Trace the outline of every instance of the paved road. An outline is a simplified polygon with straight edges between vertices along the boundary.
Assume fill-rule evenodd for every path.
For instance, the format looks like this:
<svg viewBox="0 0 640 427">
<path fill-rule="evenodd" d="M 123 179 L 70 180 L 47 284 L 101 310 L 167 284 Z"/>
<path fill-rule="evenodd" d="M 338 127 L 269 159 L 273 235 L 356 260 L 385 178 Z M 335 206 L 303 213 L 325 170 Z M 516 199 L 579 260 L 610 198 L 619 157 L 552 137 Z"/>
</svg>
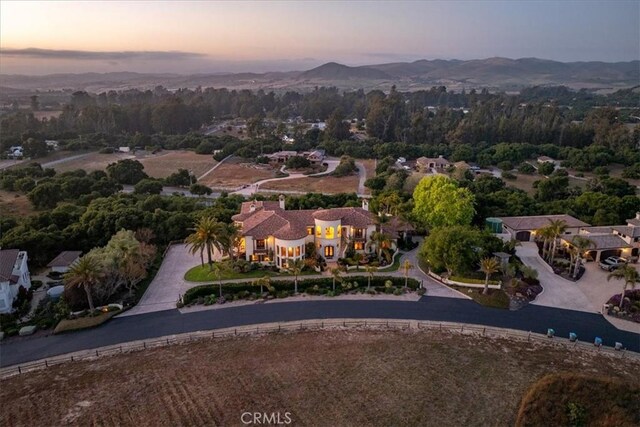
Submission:
<svg viewBox="0 0 640 427">
<path fill-rule="evenodd" d="M 532 304 L 553 307 L 589 312 L 598 312 L 601 306 L 593 304 L 582 291 L 577 283 L 565 279 L 555 274 L 549 265 L 539 257 L 537 245 L 533 242 L 522 242 L 516 249 L 516 253 L 520 258 L 524 264 L 535 269 L 538 273 L 538 278 L 543 288 L 543 292 L 536 299 Z"/>
<path fill-rule="evenodd" d="M 567 337 L 570 332 L 575 332 L 582 341 L 592 342 L 595 336 L 601 337 L 606 346 L 613 346 L 616 341 L 622 342 L 629 350 L 640 351 L 640 335 L 618 330 L 599 315 L 582 312 L 530 305 L 518 311 L 511 311 L 484 307 L 465 299 L 431 297 L 427 296 L 416 302 L 376 301 L 350 301 L 342 300 L 328 301 L 284 302 L 276 304 L 260 304 L 194 312 L 182 314 L 176 309 L 136 316 L 114 318 L 106 324 L 96 328 L 67 334 L 28 338 L 7 343 L 0 343 L 0 366 L 7 366 L 71 352 L 143 339 L 149 339 L 174 334 L 245 325 L 306 319 L 355 318 L 377 318 L 423 320 L 459 322 L 543 333 L 550 327 L 554 328 L 557 336 Z"/>
<path fill-rule="evenodd" d="M 198 181 L 202 180 L 205 177 L 211 173 L 218 167 L 222 164 L 227 160 L 234 156 L 233 155 L 229 155 L 221 160 L 220 162 L 215 165 L 203 174 L 197 178 Z"/>
</svg>

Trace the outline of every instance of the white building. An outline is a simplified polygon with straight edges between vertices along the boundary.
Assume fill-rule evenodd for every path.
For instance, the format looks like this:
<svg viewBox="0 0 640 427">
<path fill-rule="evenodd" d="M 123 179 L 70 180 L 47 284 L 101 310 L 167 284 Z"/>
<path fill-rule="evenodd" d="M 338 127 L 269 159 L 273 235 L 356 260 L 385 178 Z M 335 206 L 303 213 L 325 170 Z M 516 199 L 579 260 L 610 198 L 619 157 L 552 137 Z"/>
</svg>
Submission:
<svg viewBox="0 0 640 427">
<path fill-rule="evenodd" d="M 23 287 L 28 290 L 31 286 L 30 274 L 28 268 L 27 262 L 28 258 L 26 252 L 15 249 L 0 250 L 0 313 L 8 313 L 12 311 L 12 304 L 18 294 L 19 288 Z"/>
</svg>

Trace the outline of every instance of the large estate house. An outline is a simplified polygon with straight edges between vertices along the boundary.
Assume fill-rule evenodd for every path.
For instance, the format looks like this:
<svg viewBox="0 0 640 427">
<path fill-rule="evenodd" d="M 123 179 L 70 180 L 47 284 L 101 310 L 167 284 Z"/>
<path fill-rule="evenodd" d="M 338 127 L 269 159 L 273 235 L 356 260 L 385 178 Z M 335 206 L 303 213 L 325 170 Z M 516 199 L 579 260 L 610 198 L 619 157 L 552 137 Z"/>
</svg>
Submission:
<svg viewBox="0 0 640 427">
<path fill-rule="evenodd" d="M 371 249 L 371 236 L 377 229 L 376 218 L 368 209 L 368 200 L 363 200 L 362 207 L 354 207 L 306 210 L 285 210 L 285 198 L 281 195 L 278 201 L 251 201 L 242 203 L 241 212 L 231 218 L 240 227 L 242 238 L 240 250 L 247 261 L 273 263 L 280 268 L 287 268 L 288 261 L 305 258 L 306 252 L 305 246 L 309 243 L 314 243 L 317 252 L 329 262 L 335 261 L 344 254 L 349 242 L 353 243 L 355 252 L 364 252 Z"/>
</svg>

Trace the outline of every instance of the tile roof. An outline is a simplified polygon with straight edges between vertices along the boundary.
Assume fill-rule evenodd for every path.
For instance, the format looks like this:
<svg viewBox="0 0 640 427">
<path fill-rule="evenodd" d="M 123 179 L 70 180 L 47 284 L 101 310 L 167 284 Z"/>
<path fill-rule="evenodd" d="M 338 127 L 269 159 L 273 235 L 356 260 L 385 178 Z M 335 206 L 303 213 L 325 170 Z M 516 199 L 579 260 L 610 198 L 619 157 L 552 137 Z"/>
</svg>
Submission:
<svg viewBox="0 0 640 427">
<path fill-rule="evenodd" d="M 620 237 L 616 235 L 612 234 L 591 234 L 587 235 L 582 235 L 593 242 L 595 246 L 589 250 L 621 249 L 624 248 L 629 248 L 632 246 L 627 243 Z M 577 236 L 572 236 L 571 239 L 563 239 L 569 242 Z"/>
<path fill-rule="evenodd" d="M 628 225 L 633 226 L 640 227 L 640 219 L 636 218 L 630 218 L 632 219 L 627 219 L 627 221 Z"/>
<path fill-rule="evenodd" d="M 10 249 L 6 250 L 0 250 L 0 281 L 3 282 L 12 280 L 12 273 L 16 262 L 18 257 L 19 251 L 18 249 Z"/>
<path fill-rule="evenodd" d="M 65 267 L 69 266 L 78 258 L 79 258 L 82 253 L 81 251 L 63 251 L 50 262 L 46 267 Z"/>
<path fill-rule="evenodd" d="M 569 215 L 563 214 L 558 215 L 523 216 L 505 217 L 499 217 L 503 224 L 514 230 L 536 230 L 547 226 L 553 220 L 564 220 L 568 227 L 586 227 L 590 225 Z"/>
<path fill-rule="evenodd" d="M 342 226 L 352 226 L 360 228 L 364 228 L 371 224 L 375 223 L 374 215 L 361 208 L 339 208 L 315 210 L 281 210 L 278 202 L 256 202 L 254 213 L 249 211 L 250 202 L 244 202 L 240 213 L 232 217 L 234 221 L 241 222 L 243 235 L 248 235 L 261 239 L 271 236 L 284 240 L 296 240 L 308 236 L 307 227 L 315 227 L 315 219 L 335 221 L 340 220 Z"/>
</svg>

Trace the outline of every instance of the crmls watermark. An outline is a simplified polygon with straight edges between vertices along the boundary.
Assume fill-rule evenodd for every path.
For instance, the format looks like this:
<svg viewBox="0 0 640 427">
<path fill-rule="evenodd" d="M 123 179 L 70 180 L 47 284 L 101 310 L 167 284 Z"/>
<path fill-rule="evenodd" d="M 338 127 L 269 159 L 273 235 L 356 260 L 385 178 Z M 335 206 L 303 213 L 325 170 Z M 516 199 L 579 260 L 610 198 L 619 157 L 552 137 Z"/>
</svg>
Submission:
<svg viewBox="0 0 640 427">
<path fill-rule="evenodd" d="M 289 412 L 279 413 L 281 412 L 273 412 L 269 413 L 263 412 L 243 412 L 241 415 L 241 422 L 246 425 L 288 425 L 292 423 L 291 413 Z"/>
</svg>

